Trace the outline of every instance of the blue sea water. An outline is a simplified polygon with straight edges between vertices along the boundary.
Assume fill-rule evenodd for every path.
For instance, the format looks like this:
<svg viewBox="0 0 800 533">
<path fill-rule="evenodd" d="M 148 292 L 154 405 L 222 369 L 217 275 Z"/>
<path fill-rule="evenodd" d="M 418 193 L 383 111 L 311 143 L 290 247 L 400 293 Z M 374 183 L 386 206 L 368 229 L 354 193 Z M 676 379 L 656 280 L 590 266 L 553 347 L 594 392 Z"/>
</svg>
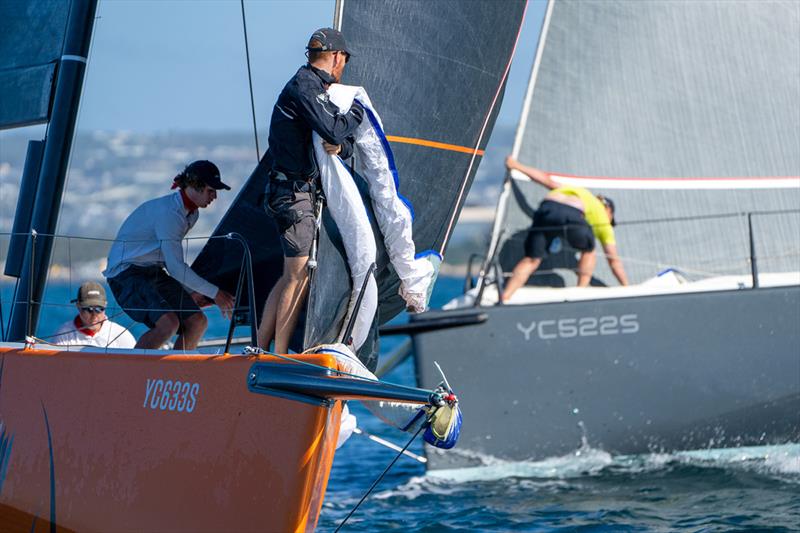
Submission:
<svg viewBox="0 0 800 533">
<path fill-rule="evenodd" d="M 402 456 L 341 530 L 368 532 L 396 530 L 411 531 L 759 531 L 800 531 L 800 444 L 634 456 L 613 456 L 588 442 L 568 455 L 532 462 L 507 463 L 495 460 L 483 467 L 427 473 L 423 464 Z M 353 435 L 336 456 L 317 530 L 333 532 L 397 453 L 360 435 Z M 70 303 L 78 284 L 50 283 L 44 298 L 46 304 L 38 332 L 44 338 L 75 313 Z M 410 436 L 381 424 L 356 402 L 350 405 L 363 430 L 403 446 Z M 432 303 L 435 308 L 460 293 L 462 280 L 442 277 L 437 284 Z M 384 378 L 397 383 L 414 385 L 413 360 L 408 360 Z M 228 326 L 217 312 L 210 311 L 209 337 L 222 337 Z M 10 286 L 1 285 L 3 313 L 7 313 L 13 295 Z M 385 355 L 402 342 L 402 338 L 384 338 L 380 350 Z M 423 454 L 419 438 L 409 448 L 413 453 Z M 128 325 L 124 314 L 114 319 Z M 469 423 L 469 413 L 465 413 L 465 423 Z"/>
<path fill-rule="evenodd" d="M 489 466 L 425 474 L 424 464 L 402 456 L 360 508 L 351 517 L 341 531 L 554 531 L 800 531 L 800 444 L 638 456 L 612 456 L 588 443 L 568 455 L 534 462 L 506 463 L 494 460 Z M 322 531 L 333 531 L 397 454 L 363 436 L 355 435 L 337 452 L 318 529 Z M 403 446 L 410 436 L 381 424 L 357 403 L 350 408 L 364 430 Z M 440 278 L 431 301 L 436 308 L 461 292 L 462 279 Z M 409 360 L 384 378 L 389 381 L 414 385 L 413 360 Z M 402 339 L 382 339 L 382 354 L 391 351 Z M 419 439 L 410 446 L 412 453 L 423 454 Z M 464 423 L 469 424 L 469 413 L 464 413 Z"/>
</svg>

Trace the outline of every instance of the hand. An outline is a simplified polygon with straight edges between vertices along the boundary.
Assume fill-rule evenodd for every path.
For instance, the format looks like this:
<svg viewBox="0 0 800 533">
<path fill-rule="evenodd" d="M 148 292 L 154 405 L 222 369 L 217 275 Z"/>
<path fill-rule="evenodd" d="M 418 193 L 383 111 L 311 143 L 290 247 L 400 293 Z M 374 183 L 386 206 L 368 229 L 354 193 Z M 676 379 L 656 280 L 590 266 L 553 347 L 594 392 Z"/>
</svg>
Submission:
<svg viewBox="0 0 800 533">
<path fill-rule="evenodd" d="M 513 157 L 509 155 L 507 157 L 505 161 L 505 165 L 507 169 L 511 170 L 518 169 L 518 163 Z"/>
<path fill-rule="evenodd" d="M 333 155 L 338 155 L 341 151 L 341 145 L 337 145 L 331 144 L 325 141 L 323 141 L 323 147 L 328 154 Z"/>
<path fill-rule="evenodd" d="M 213 305 L 214 301 L 210 298 L 200 293 L 196 292 L 191 292 L 191 296 L 193 300 L 200 308 L 204 308 Z"/>
<path fill-rule="evenodd" d="M 214 301 L 220 309 L 223 315 L 228 320 L 231 316 L 234 303 L 234 299 L 232 295 L 226 291 L 219 289 L 216 296 L 215 295 Z"/>
</svg>

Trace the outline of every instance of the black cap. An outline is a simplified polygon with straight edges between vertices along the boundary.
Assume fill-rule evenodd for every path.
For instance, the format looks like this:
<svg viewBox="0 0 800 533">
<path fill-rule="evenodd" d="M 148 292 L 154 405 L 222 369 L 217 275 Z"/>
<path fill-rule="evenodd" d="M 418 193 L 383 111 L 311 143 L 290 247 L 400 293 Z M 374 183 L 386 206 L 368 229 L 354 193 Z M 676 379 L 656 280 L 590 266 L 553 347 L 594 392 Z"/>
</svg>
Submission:
<svg viewBox="0 0 800 533">
<path fill-rule="evenodd" d="M 184 169 L 184 173 L 188 175 L 192 175 L 196 177 L 207 185 L 217 190 L 223 189 L 228 190 L 232 190 L 229 186 L 221 181 L 220 176 L 220 172 L 217 166 L 213 163 L 207 160 L 199 160 L 191 163 Z"/>
<path fill-rule="evenodd" d="M 613 201 L 609 197 L 602 195 L 597 195 L 597 197 L 604 205 L 610 209 L 612 214 L 611 223 L 612 227 L 616 225 L 615 220 L 615 205 Z"/>
<path fill-rule="evenodd" d="M 309 52 L 342 51 L 351 56 L 354 55 L 351 50 L 347 47 L 344 37 L 340 31 L 330 28 L 322 28 L 315 31 L 309 39 L 309 43 L 313 40 L 318 40 L 321 44 L 321 46 L 312 48 L 309 46 L 305 47 Z"/>
</svg>

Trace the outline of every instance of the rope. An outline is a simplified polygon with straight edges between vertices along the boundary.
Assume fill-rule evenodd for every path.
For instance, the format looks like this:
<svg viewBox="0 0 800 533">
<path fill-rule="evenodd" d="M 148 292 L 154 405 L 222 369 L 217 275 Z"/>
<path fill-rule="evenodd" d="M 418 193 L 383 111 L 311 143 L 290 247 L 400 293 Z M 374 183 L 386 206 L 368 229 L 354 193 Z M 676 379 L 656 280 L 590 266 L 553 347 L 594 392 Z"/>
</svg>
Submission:
<svg viewBox="0 0 800 533">
<path fill-rule="evenodd" d="M 416 438 L 422 430 L 428 427 L 433 416 L 438 410 L 438 407 L 429 415 L 424 423 L 420 425 L 420 426 L 411 438 L 373 483 L 359 501 L 342 521 L 333 533 L 338 533 L 348 520 L 355 512 L 397 461 L 404 453 L 411 444 Z"/>
<path fill-rule="evenodd" d="M 256 150 L 257 152 L 257 163 L 261 161 L 257 129 L 257 124 L 254 103 L 254 98 L 251 71 L 251 66 L 248 40 L 246 18 L 244 0 L 240 0 L 242 16 L 244 37 L 245 43 L 246 59 L 248 75 L 250 98 L 252 116 Z"/>
</svg>

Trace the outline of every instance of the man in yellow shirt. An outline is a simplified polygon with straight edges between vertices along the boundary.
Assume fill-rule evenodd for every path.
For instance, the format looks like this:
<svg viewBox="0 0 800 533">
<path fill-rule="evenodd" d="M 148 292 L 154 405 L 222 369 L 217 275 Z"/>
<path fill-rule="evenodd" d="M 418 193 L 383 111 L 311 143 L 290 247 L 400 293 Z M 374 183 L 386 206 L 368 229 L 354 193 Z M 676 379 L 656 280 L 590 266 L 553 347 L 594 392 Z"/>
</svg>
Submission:
<svg viewBox="0 0 800 533">
<path fill-rule="evenodd" d="M 505 160 L 508 170 L 517 170 L 550 190 L 535 212 L 532 226 L 525 243 L 525 256 L 515 267 L 502 295 L 502 301 L 508 301 L 517 290 L 523 286 L 540 265 L 555 237 L 562 237 L 581 254 L 578 263 L 578 287 L 584 287 L 589 285 L 596 263 L 595 237 L 602 245 L 610 268 L 621 285 L 628 285 L 626 273 L 617 252 L 614 230 L 614 206 L 611 200 L 600 195 L 596 196 L 584 188 L 572 186 L 561 186 L 539 169 L 523 165 L 510 156 Z"/>
</svg>

